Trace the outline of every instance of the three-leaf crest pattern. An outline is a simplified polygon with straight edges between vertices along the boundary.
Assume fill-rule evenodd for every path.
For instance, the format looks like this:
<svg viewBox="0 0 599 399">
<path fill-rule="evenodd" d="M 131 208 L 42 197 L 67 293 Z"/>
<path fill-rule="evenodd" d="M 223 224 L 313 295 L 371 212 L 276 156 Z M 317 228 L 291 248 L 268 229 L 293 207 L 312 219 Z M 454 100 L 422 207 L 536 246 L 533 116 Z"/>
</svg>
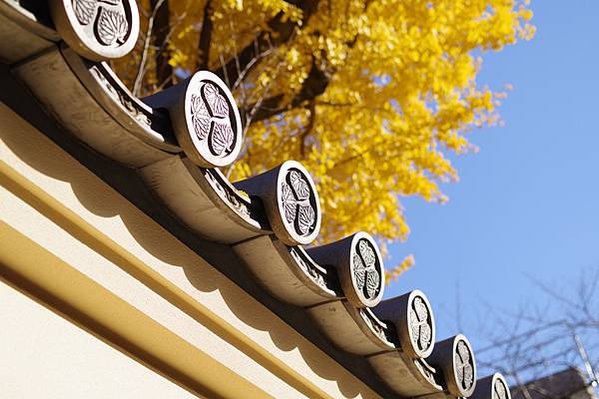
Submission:
<svg viewBox="0 0 599 399">
<path fill-rule="evenodd" d="M 412 331 L 412 336 L 415 343 L 420 350 L 425 350 L 430 347 L 432 340 L 432 329 L 429 320 L 429 309 L 421 297 L 417 296 L 412 303 L 412 307 L 409 311 L 409 324 Z"/>
<path fill-rule="evenodd" d="M 226 99 L 220 92 L 217 86 L 211 83 L 203 82 L 200 88 L 199 94 L 191 94 L 191 118 L 195 135 L 201 140 L 208 140 L 208 147 L 211 153 L 215 156 L 224 156 L 228 155 L 233 151 L 235 142 L 235 134 L 231 124 L 229 104 Z"/>
<path fill-rule="evenodd" d="M 316 212 L 311 202 L 312 191 L 307 180 L 300 171 L 292 169 L 288 173 L 282 184 L 281 191 L 281 196 L 283 207 L 284 216 L 288 224 L 292 224 L 297 233 L 303 236 L 309 235 L 314 229 L 316 222 Z"/>
<path fill-rule="evenodd" d="M 86 25 L 90 23 L 94 17 L 96 13 L 97 5 L 98 4 L 97 0 L 74 0 L 73 6 L 76 16 L 78 20 L 82 25 Z"/>
<path fill-rule="evenodd" d="M 380 290 L 381 278 L 379 270 L 377 268 L 377 256 L 373 247 L 367 240 L 361 239 L 358 243 L 356 250 L 353 256 L 354 272 L 357 287 L 367 299 L 374 299 L 378 294 Z"/>
<path fill-rule="evenodd" d="M 493 394 L 493 399 L 507 399 L 507 390 L 502 380 L 497 379 L 494 385 Z"/>
<path fill-rule="evenodd" d="M 474 371 L 473 366 L 471 360 L 471 354 L 469 349 L 465 342 L 460 340 L 457 345 L 457 350 L 454 356 L 455 356 L 456 371 L 457 373 L 458 381 L 462 386 L 463 389 L 467 390 L 471 388 L 474 381 Z"/>
<path fill-rule="evenodd" d="M 115 9 L 110 9 L 105 7 L 113 7 L 122 5 L 122 0 L 73 0 L 73 8 L 77 19 L 81 25 L 88 25 L 96 20 L 94 27 L 95 33 L 100 43 L 106 46 L 111 46 L 115 44 L 121 45 L 125 42 L 129 29 L 129 24 L 120 7 Z"/>
</svg>

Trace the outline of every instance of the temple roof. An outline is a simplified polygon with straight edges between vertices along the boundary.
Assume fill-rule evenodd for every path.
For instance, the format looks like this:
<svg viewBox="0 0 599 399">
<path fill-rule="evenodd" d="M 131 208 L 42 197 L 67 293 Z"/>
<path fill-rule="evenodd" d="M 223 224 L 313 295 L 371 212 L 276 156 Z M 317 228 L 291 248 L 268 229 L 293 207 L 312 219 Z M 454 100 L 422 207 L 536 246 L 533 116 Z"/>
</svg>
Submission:
<svg viewBox="0 0 599 399">
<path fill-rule="evenodd" d="M 290 160 L 265 173 L 232 184 L 219 169 L 232 163 L 241 152 L 243 126 L 235 100 L 225 83 L 209 71 L 200 71 L 179 84 L 145 99 L 135 98 L 105 61 L 125 55 L 134 47 L 140 27 L 135 0 L 100 3 L 92 0 L 84 10 L 73 0 L 52 0 L 47 3 L 0 0 L 0 58 L 14 77 L 35 99 L 36 103 L 23 97 L 23 91 L 12 82 L 3 82 L 4 89 L 18 97 L 14 105 L 41 109 L 60 125 L 66 137 L 51 137 L 80 154 L 84 164 L 184 242 L 208 243 L 221 249 L 221 258 L 210 262 L 357 376 L 372 383 L 383 396 L 412 397 L 416 396 L 510 398 L 506 381 L 499 373 L 477 381 L 474 350 L 463 334 L 436 342 L 436 327 L 432 307 L 424 293 L 417 290 L 383 301 L 385 269 L 377 243 L 367 232 L 358 232 L 341 240 L 317 247 L 310 246 L 319 234 L 322 219 L 320 201 L 312 176 L 298 161 Z M 222 262 L 222 255 L 236 261 Z M 244 270 L 230 270 L 237 263 Z"/>
</svg>

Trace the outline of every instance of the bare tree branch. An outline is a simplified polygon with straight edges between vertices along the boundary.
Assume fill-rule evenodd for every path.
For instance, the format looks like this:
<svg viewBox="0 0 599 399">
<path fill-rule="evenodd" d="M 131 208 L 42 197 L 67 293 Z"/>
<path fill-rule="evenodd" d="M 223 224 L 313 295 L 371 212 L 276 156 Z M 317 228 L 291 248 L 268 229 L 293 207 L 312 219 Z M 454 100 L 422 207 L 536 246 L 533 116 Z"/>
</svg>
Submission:
<svg viewBox="0 0 599 399">
<path fill-rule="evenodd" d="M 536 307 L 529 303 L 518 312 L 512 314 L 494 309 L 499 314 L 494 325 L 490 325 L 488 333 L 484 333 L 489 345 L 477 350 L 477 362 L 481 368 L 490 371 L 498 367 L 523 389 L 524 385 L 521 377 L 525 376 L 528 381 L 568 367 L 586 368 L 590 380 L 596 379 L 594 370 L 597 366 L 599 355 L 599 314 L 596 310 L 598 297 L 596 287 L 598 283 L 599 267 L 583 274 L 578 285 L 567 281 L 562 281 L 558 284 L 549 285 L 532 279 L 534 283 L 547 299 L 547 305 L 543 307 Z M 527 393 L 521 391 L 525 398 Z M 536 309 L 536 314 L 530 313 Z"/>
</svg>

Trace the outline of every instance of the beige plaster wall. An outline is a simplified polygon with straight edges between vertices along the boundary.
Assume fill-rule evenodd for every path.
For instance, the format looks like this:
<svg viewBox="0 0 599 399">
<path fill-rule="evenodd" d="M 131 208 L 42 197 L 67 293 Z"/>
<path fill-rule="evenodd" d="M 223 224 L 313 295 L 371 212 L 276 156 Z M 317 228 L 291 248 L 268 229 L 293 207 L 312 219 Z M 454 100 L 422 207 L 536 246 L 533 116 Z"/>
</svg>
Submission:
<svg viewBox="0 0 599 399">
<path fill-rule="evenodd" d="M 195 396 L 120 352 L 9 286 L 0 281 L 0 368 L 0 398 L 21 399 L 37 398 L 52 399 L 81 398 L 92 399 L 117 398 L 121 399 L 146 398 L 177 399 L 195 398 Z"/>
<path fill-rule="evenodd" d="M 0 277 L 18 287 L 123 353 L 192 392 L 209 397 L 344 398 L 362 398 L 379 397 L 375 392 L 245 292 L 80 164 L 10 109 L 0 103 Z"/>
</svg>

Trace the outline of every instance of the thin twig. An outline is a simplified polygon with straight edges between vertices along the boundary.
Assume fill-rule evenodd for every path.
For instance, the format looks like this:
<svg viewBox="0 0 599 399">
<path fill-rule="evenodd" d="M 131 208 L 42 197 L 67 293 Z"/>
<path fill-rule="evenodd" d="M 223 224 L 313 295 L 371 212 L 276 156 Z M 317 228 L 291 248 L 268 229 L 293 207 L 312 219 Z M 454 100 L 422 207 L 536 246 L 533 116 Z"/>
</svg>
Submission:
<svg viewBox="0 0 599 399">
<path fill-rule="evenodd" d="M 159 0 L 156 4 L 148 21 L 148 27 L 146 31 L 147 32 L 145 36 L 144 45 L 140 62 L 136 76 L 134 81 L 133 92 L 134 95 L 139 96 L 140 94 L 142 83 L 145 75 L 147 59 L 150 46 L 155 18 L 158 11 L 160 7 L 164 4 L 165 0 Z"/>
</svg>

